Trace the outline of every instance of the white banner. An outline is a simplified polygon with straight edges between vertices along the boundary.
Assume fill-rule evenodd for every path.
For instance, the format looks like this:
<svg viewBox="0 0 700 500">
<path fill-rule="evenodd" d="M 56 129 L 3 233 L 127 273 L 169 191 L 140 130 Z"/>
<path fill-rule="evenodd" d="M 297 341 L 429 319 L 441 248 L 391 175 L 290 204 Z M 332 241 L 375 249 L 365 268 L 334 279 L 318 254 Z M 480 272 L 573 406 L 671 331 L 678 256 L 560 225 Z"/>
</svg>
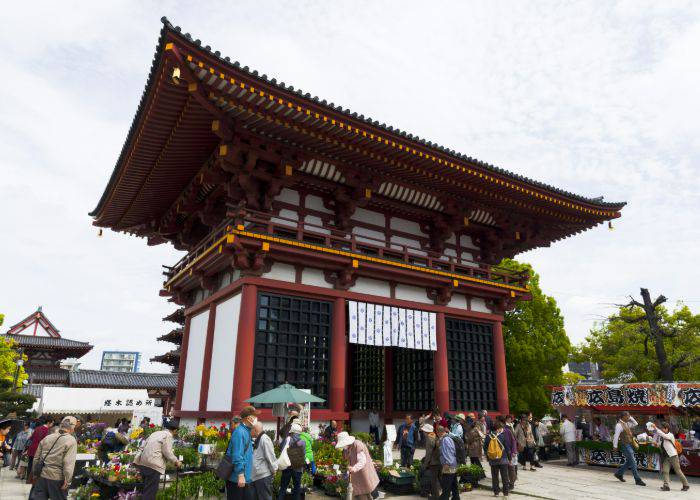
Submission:
<svg viewBox="0 0 700 500">
<path fill-rule="evenodd" d="M 353 301 L 348 301 L 348 330 L 350 343 L 379 346 L 390 346 L 424 350 L 437 350 L 436 335 L 436 313 L 424 311 Z"/>
</svg>

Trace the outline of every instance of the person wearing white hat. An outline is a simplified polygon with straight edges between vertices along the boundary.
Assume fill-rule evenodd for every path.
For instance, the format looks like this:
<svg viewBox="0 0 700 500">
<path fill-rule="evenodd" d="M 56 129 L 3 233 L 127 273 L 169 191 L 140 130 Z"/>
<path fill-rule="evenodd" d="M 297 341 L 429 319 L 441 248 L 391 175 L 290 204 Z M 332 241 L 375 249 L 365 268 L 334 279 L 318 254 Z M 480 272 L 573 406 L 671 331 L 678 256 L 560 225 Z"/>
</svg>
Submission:
<svg viewBox="0 0 700 500">
<path fill-rule="evenodd" d="M 290 426 L 288 435 L 281 443 L 280 449 L 287 454 L 291 465 L 282 471 L 278 500 L 285 500 L 288 485 L 291 480 L 293 484 L 292 495 L 295 500 L 301 499 L 301 478 L 306 464 L 305 459 L 306 443 L 299 435 L 304 431 L 301 424 L 296 418 Z"/>
<path fill-rule="evenodd" d="M 372 500 L 372 494 L 379 484 L 379 478 L 377 474 L 369 452 L 366 445 L 361 441 L 345 432 L 338 433 L 338 441 L 335 447 L 343 450 L 343 455 L 348 463 L 348 469 L 352 486 L 353 498 L 361 500 Z"/>
<path fill-rule="evenodd" d="M 430 496 L 431 500 L 436 500 L 440 494 L 440 482 L 439 484 L 441 466 L 440 457 L 440 445 L 434 430 L 433 425 L 427 424 L 423 424 L 420 430 L 424 433 L 425 439 L 425 455 L 422 460 L 422 468 L 424 473 L 428 476 L 430 483 Z"/>
</svg>

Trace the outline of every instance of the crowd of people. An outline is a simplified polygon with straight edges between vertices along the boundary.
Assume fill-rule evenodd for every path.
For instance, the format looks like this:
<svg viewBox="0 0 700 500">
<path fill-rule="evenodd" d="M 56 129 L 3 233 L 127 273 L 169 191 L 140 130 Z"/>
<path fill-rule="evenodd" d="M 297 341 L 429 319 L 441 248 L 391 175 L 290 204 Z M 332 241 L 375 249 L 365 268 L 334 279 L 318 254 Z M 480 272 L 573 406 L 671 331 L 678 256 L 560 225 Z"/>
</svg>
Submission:
<svg viewBox="0 0 700 500">
<path fill-rule="evenodd" d="M 447 500 L 450 496 L 455 500 L 459 497 L 457 466 L 468 462 L 482 466 L 482 460 L 486 460 L 491 470 L 493 492 L 496 496 L 502 491 L 505 497 L 514 488 L 517 477 L 517 466 L 529 464 L 529 470 L 534 471 L 541 466 L 538 455 L 544 447 L 544 439 L 549 433 L 549 428 L 529 412 L 518 417 L 517 421 L 510 415 L 493 418 L 485 410 L 478 413 L 459 414 L 453 415 L 436 410 L 415 420 L 409 414 L 398 428 L 396 446 L 400 451 L 401 465 L 411 467 L 416 446 L 425 445 L 425 455 L 422 461 L 422 474 L 429 478 L 429 498 Z"/>
</svg>

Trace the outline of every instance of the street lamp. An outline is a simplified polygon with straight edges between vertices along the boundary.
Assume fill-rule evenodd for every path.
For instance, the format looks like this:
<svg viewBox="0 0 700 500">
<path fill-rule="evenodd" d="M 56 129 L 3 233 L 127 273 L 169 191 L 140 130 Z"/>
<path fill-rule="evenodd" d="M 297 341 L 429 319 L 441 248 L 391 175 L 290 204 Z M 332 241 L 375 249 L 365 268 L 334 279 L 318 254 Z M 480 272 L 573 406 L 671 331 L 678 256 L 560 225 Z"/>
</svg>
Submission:
<svg viewBox="0 0 700 500">
<path fill-rule="evenodd" d="M 17 367 L 15 373 L 13 386 L 13 390 L 16 391 L 18 390 L 17 383 L 18 378 L 20 369 L 24 364 L 23 355 L 23 349 L 20 349 L 19 354 L 19 356 L 16 362 Z"/>
</svg>

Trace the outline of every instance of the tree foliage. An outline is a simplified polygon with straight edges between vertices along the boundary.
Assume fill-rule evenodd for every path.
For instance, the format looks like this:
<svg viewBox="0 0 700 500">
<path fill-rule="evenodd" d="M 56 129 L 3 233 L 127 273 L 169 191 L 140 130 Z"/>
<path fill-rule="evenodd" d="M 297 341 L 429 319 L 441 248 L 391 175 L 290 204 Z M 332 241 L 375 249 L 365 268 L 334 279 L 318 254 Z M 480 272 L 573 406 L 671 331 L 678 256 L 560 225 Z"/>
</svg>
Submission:
<svg viewBox="0 0 700 500">
<path fill-rule="evenodd" d="M 610 382 L 644 382 L 664 380 L 661 367 L 653 345 L 649 345 L 650 332 L 648 323 L 645 319 L 645 313 L 642 307 L 625 305 L 603 322 L 595 325 L 584 342 L 575 349 L 574 359 L 578 361 L 594 361 L 600 365 L 602 377 Z M 686 305 L 679 305 L 672 313 L 662 306 L 656 306 L 656 312 L 660 328 L 669 333 L 660 339 L 670 364 L 675 367 L 671 379 L 676 380 L 700 380 L 700 364 L 697 360 L 700 356 L 700 315 L 694 315 Z"/>
<path fill-rule="evenodd" d="M 3 339 L 0 342 L 0 416 L 14 412 L 18 415 L 23 415 L 26 411 L 32 407 L 36 398 L 30 395 L 20 393 L 23 382 L 27 377 L 23 366 L 18 369 L 17 362 L 20 358 L 20 354 L 15 348 L 14 341 Z M 4 318 L 2 314 L 0 314 L 0 326 Z M 15 379 L 16 376 L 17 384 L 13 387 Z M 26 361 L 26 355 L 21 358 Z"/>
<path fill-rule="evenodd" d="M 533 299 L 518 302 L 514 310 L 506 312 L 503 324 L 508 382 L 508 392 L 511 412 L 530 410 L 539 415 L 546 413 L 550 409 L 548 393 L 545 386 L 562 384 L 563 379 L 562 368 L 566 363 L 570 354 L 571 345 L 564 328 L 564 321 L 555 299 L 544 294 L 540 288 L 539 276 L 529 264 L 506 259 L 499 266 L 515 272 L 527 272 L 530 277 L 528 284 Z"/>
</svg>

